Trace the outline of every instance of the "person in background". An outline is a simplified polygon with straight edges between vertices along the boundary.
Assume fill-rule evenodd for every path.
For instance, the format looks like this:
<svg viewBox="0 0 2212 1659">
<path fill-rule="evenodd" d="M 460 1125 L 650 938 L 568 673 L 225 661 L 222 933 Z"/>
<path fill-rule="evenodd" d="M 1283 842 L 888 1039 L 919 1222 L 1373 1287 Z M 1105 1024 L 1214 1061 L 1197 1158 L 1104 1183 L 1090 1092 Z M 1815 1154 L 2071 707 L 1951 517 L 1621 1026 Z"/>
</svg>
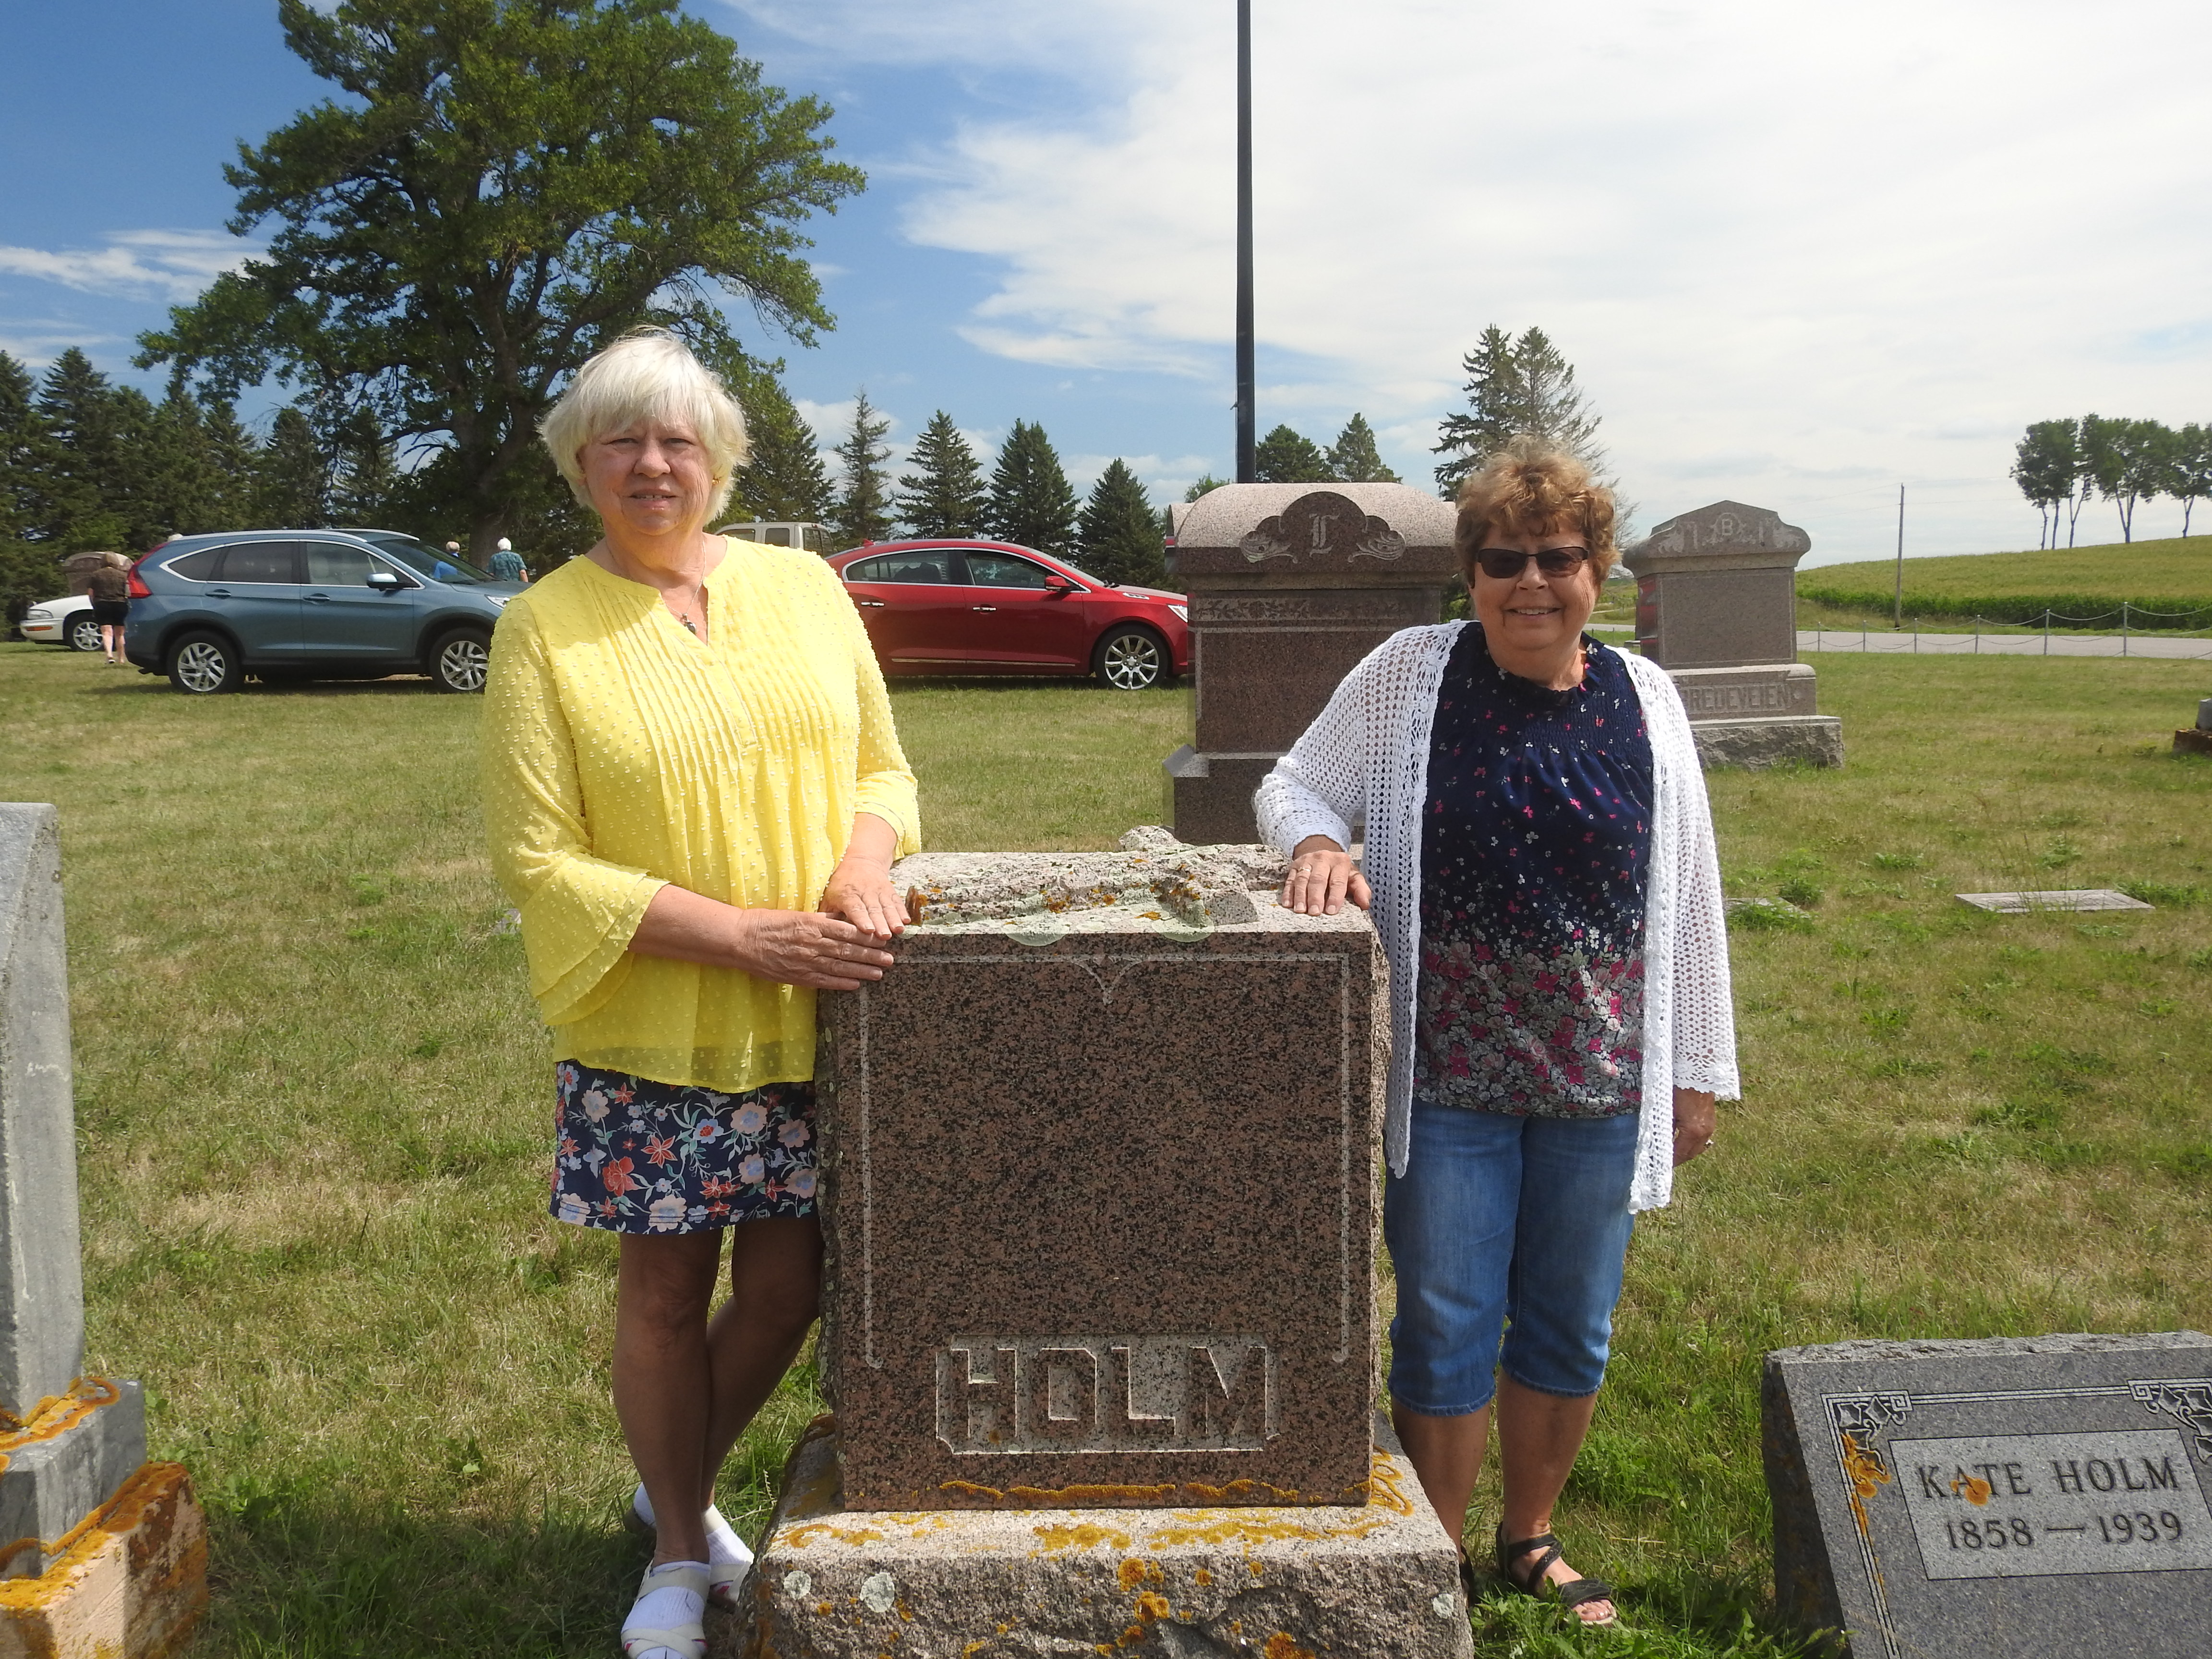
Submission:
<svg viewBox="0 0 2212 1659">
<path fill-rule="evenodd" d="M 1389 1387 L 1396 1431 L 1430 1501 L 1455 1539 L 1463 1528 L 1495 1413 L 1504 1476 L 1496 1568 L 1515 1590 L 1553 1600 L 1590 1626 L 1618 1622 L 1610 1588 L 1568 1567 L 1551 1517 L 1589 1427 L 1606 1366 L 1633 1214 L 1668 1202 L 1673 1170 L 1711 1144 L 1717 1097 L 1738 1095 L 1725 923 L 1712 826 L 1698 755 L 1680 697 L 1665 671 L 1584 632 L 1614 554 L 1613 497 L 1573 456 L 1522 440 L 1468 480 L 1459 493 L 1455 541 L 1470 593 L 1472 620 L 1401 630 L 1358 664 L 1256 793 L 1261 836 L 1292 858 L 1281 902 L 1303 915 L 1370 905 L 1390 965 L 1393 1054 L 1387 1094 L 1385 1235 L 1398 1283 Z M 1364 825 L 1364 872 L 1346 850 Z"/>
<path fill-rule="evenodd" d="M 121 659 L 129 607 L 128 589 L 130 561 L 119 553 L 107 552 L 88 578 L 87 592 L 91 600 L 94 620 L 99 624 L 106 662 L 113 666 Z"/>
<path fill-rule="evenodd" d="M 867 633 L 836 574 L 813 555 L 705 534 L 748 453 L 741 411 L 720 384 L 669 331 L 639 329 L 585 364 L 540 429 L 571 490 L 601 518 L 603 539 L 507 603 L 494 635 L 482 752 L 485 813 L 495 873 L 519 908 L 531 987 L 552 1036 L 556 1132 L 549 1202 L 554 1218 L 619 1236 L 611 1383 L 617 1417 L 641 1478 L 630 1513 L 656 1534 L 653 1558 L 622 1632 L 627 1659 L 703 1659 L 705 1604 L 732 1598 L 750 1558 L 714 1503 L 723 1461 L 797 1354 L 817 1314 L 821 1257 L 814 1110 L 815 994 L 879 980 L 906 913 L 889 866 L 919 844 L 916 793 Z M 714 1307 L 726 1238 L 731 1294 Z"/>
<path fill-rule="evenodd" d="M 496 549 L 489 562 L 489 571 L 495 580 L 526 585 L 531 580 L 531 576 L 519 554 L 514 551 L 508 538 L 502 537 L 498 541 Z"/>
</svg>

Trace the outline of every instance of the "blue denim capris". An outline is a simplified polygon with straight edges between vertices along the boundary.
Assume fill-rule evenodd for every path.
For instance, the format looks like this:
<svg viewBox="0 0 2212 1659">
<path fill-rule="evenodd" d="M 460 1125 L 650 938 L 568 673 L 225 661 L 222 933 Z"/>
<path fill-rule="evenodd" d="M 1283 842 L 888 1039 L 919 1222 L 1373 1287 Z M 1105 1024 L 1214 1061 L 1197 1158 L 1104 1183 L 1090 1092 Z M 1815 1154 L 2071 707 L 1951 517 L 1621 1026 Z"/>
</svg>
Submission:
<svg viewBox="0 0 2212 1659">
<path fill-rule="evenodd" d="M 1632 1220 L 1628 1206 L 1638 1142 L 1638 1114 L 1582 1119 L 1509 1115 L 1414 1102 L 1407 1175 L 1387 1182 L 1383 1227 L 1397 1281 L 1389 1388 L 1396 1401 L 1421 1413 L 1449 1417 L 1479 1411 L 1492 1399 L 1498 1367 L 1526 1389 L 1573 1398 L 1595 1394 L 1602 1382 Z"/>
</svg>

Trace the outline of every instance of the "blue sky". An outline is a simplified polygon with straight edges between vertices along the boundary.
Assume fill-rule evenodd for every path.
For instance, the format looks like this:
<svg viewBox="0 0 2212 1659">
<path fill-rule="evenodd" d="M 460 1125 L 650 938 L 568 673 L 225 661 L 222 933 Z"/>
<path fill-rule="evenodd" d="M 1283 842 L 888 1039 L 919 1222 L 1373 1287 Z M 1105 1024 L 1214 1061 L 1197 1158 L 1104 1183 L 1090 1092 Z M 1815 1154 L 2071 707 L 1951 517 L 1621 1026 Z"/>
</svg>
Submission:
<svg viewBox="0 0 2212 1659">
<path fill-rule="evenodd" d="M 1899 482 L 1908 484 L 1907 552 L 1923 555 L 2033 544 L 2036 525 L 2004 474 L 2026 422 L 2084 411 L 2212 421 L 2212 104 L 2198 85 L 2212 15 L 2176 0 L 2118 0 L 2086 14 L 2063 0 L 1874 0 L 1819 13 L 1747 0 L 1566 0 L 1543 9 L 1470 0 L 1257 0 L 1261 423 L 1286 421 L 1323 442 L 1359 408 L 1408 479 L 1425 483 L 1435 421 L 1456 401 L 1458 357 L 1486 324 L 1544 325 L 1578 367 L 1623 489 L 1646 523 L 1723 495 L 1774 507 L 1812 532 L 1814 563 L 1890 551 Z M 909 439 L 940 405 L 985 446 L 1021 416 L 1043 422 L 1079 483 L 1121 454 L 1162 494 L 1231 461 L 1231 0 L 692 0 L 785 87 L 829 99 L 842 155 L 870 172 L 869 192 L 817 227 L 817 257 L 839 326 L 816 351 L 789 347 L 790 386 L 830 441 L 860 384 Z M 73 343 L 125 380 L 133 337 L 237 255 L 221 164 L 326 90 L 283 50 L 269 0 L 80 0 L 0 12 L 0 344 L 36 363 Z M 2143 508 L 2139 534 L 2174 533 L 2178 508 Z M 2111 508 L 2092 506 L 2083 532 L 2116 535 Z"/>
</svg>

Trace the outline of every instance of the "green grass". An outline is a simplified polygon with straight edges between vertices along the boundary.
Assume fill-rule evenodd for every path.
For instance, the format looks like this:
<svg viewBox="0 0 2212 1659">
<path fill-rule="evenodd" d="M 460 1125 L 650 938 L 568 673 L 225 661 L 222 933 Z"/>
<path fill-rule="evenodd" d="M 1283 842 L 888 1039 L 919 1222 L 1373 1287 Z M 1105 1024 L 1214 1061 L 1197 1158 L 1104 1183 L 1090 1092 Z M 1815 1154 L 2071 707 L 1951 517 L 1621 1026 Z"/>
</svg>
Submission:
<svg viewBox="0 0 2212 1659">
<path fill-rule="evenodd" d="M 605 1656 L 640 1555 L 614 1524 L 630 1480 L 606 1394 L 612 1247 L 543 1215 L 548 1055 L 479 842 L 471 769 L 478 702 L 404 683 L 191 699 L 73 653 L 0 645 L 0 796 L 60 805 L 69 908 L 91 1365 L 147 1382 L 155 1454 L 188 1463 L 212 1512 L 216 1602 L 198 1655 L 408 1656 L 488 1652 Z M 2207 1328 L 2212 1251 L 2212 1035 L 2202 1014 L 2212 982 L 2212 763 L 2168 755 L 2164 740 L 2203 690 L 2201 665 L 1839 656 L 1820 660 L 1822 708 L 1844 717 L 1845 770 L 1716 775 L 1712 787 L 1731 891 L 1790 900 L 1812 923 L 1739 932 L 1733 943 L 1748 1101 L 1723 1109 L 1717 1150 L 1640 1228 L 1597 1427 L 1559 1516 L 1577 1565 L 1620 1583 L 1635 1638 L 1583 1638 L 1534 1604 L 1492 1601 L 1478 1612 L 1484 1651 L 1758 1658 L 1790 1650 L 1765 1627 L 1767 1515 L 1758 1455 L 1757 1364 L 1765 1348 L 1844 1337 Z M 1185 698 L 1057 686 L 904 684 L 894 695 L 934 847 L 1097 847 L 1160 812 L 1159 758 L 1184 735 Z M 818 1402 L 802 1364 L 734 1459 L 721 1499 L 742 1526 L 762 1516 L 785 1449 Z M 1990 917 L 1955 904 L 1954 890 L 2125 884 L 2158 897 L 2150 915 Z M 1470 1535 L 1488 1536 L 1495 1486 L 1479 1494 Z"/>
<path fill-rule="evenodd" d="M 2122 602 L 2150 612 L 2168 613 L 2157 625 L 2170 628 L 2212 626 L 2212 536 L 2119 544 L 1907 560 L 1905 565 L 1904 613 L 1932 620 L 1980 618 L 2026 623 L 2046 610 L 2082 619 L 2119 611 Z M 1880 560 L 1820 567 L 1799 572 L 1796 588 L 1801 599 L 1845 616 L 1893 614 L 1896 564 Z M 2105 625 L 2117 631 L 2121 620 L 2115 613 Z"/>
</svg>

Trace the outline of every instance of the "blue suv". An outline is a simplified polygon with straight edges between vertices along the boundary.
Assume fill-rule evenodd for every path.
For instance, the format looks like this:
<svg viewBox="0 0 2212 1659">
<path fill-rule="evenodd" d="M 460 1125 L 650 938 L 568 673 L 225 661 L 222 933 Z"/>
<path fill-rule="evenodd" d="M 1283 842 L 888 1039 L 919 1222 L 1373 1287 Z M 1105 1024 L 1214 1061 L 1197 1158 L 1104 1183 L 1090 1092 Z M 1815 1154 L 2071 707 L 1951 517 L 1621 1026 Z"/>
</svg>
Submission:
<svg viewBox="0 0 2212 1659">
<path fill-rule="evenodd" d="M 483 690 L 492 629 L 505 603 L 521 588 L 404 534 L 376 529 L 249 532 L 179 538 L 143 557 L 133 571 L 125 654 L 142 672 L 164 673 L 178 690 L 197 695 L 235 691 L 248 675 L 267 684 L 315 678 L 374 678 L 398 673 L 425 673 L 441 690 L 466 693 Z"/>
</svg>

